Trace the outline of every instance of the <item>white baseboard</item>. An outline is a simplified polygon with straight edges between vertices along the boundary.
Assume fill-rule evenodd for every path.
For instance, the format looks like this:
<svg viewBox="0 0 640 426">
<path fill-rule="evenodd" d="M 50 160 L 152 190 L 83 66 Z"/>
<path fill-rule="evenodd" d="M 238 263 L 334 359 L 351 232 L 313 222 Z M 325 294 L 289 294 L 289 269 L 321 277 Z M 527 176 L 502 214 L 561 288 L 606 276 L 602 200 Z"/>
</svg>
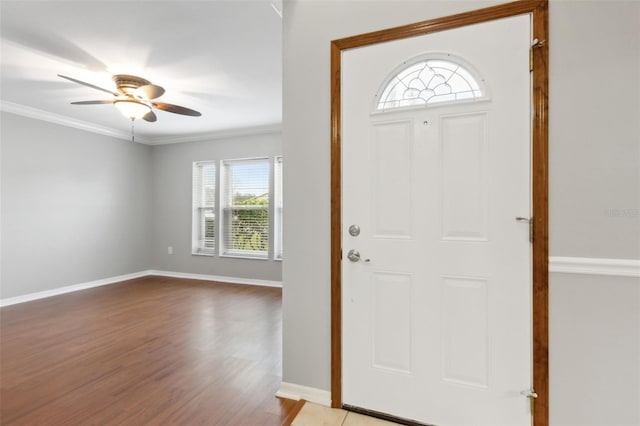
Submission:
<svg viewBox="0 0 640 426">
<path fill-rule="evenodd" d="M 88 289 L 100 286 L 112 284 L 132 279 L 148 276 L 161 276 L 168 277 L 214 281 L 236 284 L 264 286 L 271 287 L 282 287 L 282 283 L 278 281 L 251 279 L 223 276 L 206 275 L 176 272 L 151 270 L 147 270 L 134 273 L 107 278 L 48 290 L 4 299 L 0 299 L 0 307 L 8 306 L 72 292 Z"/>
<path fill-rule="evenodd" d="M 640 260 L 632 259 L 617 259 L 595 258 L 565 257 L 550 257 L 549 262 L 549 272 L 560 273 L 613 276 L 634 277 L 640 277 Z"/>
<path fill-rule="evenodd" d="M 92 288 L 116 283 L 149 275 L 149 271 L 143 271 L 135 273 L 117 276 L 68 286 L 61 287 L 49 290 L 18 296 L 4 299 L 0 299 L 0 307 L 8 306 L 31 301 L 68 293 Z"/>
<path fill-rule="evenodd" d="M 7 306 L 72 292 L 96 287 L 151 275 L 179 278 L 224 282 L 235 284 L 254 285 L 272 287 L 282 287 L 282 282 L 276 281 L 189 273 L 153 270 L 149 270 L 97 280 L 19 296 L 4 299 L 0 299 L 0 307 Z M 549 272 L 556 273 L 562 273 L 596 275 L 632 277 L 640 278 L 640 260 L 629 259 L 584 258 L 576 257 L 549 257 Z"/>
<path fill-rule="evenodd" d="M 298 400 L 303 399 L 309 402 L 329 407 L 331 406 L 331 393 L 327 391 L 286 382 L 282 382 L 280 388 L 276 394 L 277 398 L 278 397 L 294 400 Z"/>
<path fill-rule="evenodd" d="M 151 270 L 148 271 L 148 275 L 162 276 L 167 277 L 191 279 L 222 282 L 234 284 L 253 285 L 271 287 L 282 287 L 282 281 L 276 281 L 256 279 L 243 278 L 224 276 L 199 274 L 167 271 Z"/>
</svg>

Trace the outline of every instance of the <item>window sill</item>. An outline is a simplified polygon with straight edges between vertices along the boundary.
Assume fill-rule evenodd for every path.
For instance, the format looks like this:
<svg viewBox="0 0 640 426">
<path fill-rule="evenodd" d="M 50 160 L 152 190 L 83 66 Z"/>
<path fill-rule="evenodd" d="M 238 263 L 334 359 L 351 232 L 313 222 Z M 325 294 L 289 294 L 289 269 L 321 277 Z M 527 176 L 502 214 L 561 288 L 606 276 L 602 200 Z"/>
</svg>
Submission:
<svg viewBox="0 0 640 426">
<path fill-rule="evenodd" d="M 192 252 L 192 255 L 195 256 L 213 257 L 215 257 L 215 253 L 208 253 L 196 252 Z"/>
<path fill-rule="evenodd" d="M 220 258 L 234 258 L 252 260 L 258 260 L 267 261 L 270 259 L 267 257 L 262 257 L 246 255 L 240 254 L 228 253 L 226 254 L 222 254 L 221 253 Z"/>
</svg>

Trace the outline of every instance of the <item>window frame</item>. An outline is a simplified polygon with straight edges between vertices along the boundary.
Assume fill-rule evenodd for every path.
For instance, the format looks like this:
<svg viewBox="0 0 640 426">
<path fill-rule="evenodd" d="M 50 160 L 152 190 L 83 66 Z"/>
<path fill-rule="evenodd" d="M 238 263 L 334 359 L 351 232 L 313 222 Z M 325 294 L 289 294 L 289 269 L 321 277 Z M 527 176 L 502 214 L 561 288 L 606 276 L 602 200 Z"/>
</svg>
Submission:
<svg viewBox="0 0 640 426">
<path fill-rule="evenodd" d="M 219 234 L 218 230 L 219 218 L 218 210 L 219 190 L 219 168 L 216 160 L 208 160 L 204 161 L 194 161 L 192 164 L 192 241 L 191 254 L 202 256 L 216 256 L 218 245 L 218 238 L 215 237 Z M 213 199 L 213 206 L 206 205 L 201 201 L 206 198 L 204 194 L 205 190 L 202 174 L 205 166 L 214 167 L 213 176 L 213 190 L 214 194 Z M 207 210 L 213 211 L 213 235 L 211 243 L 211 247 L 206 247 L 206 220 L 203 220 L 203 216 Z"/>
<path fill-rule="evenodd" d="M 200 160 L 192 162 L 192 216 L 191 255 L 195 256 L 239 258 L 248 259 L 282 261 L 283 257 L 283 202 L 282 197 L 283 183 L 282 168 L 283 158 L 282 154 L 265 156 L 235 159 L 213 160 Z M 241 206 L 242 210 L 258 209 L 267 211 L 267 221 L 268 237 L 267 250 L 257 255 L 253 251 L 233 250 L 224 250 L 224 217 L 225 213 L 224 202 L 225 179 L 224 166 L 225 162 L 253 161 L 251 160 L 261 160 L 266 162 L 268 167 L 268 204 L 260 207 Z M 197 205 L 198 201 L 203 198 L 202 177 L 197 175 L 202 172 L 202 166 L 213 165 L 214 191 L 214 199 L 213 206 Z M 204 238 L 199 237 L 206 233 L 205 226 L 202 216 L 206 210 L 213 210 L 212 242 L 210 247 L 204 247 Z"/>
<path fill-rule="evenodd" d="M 220 230 L 218 242 L 219 252 L 219 257 L 224 258 L 238 258 L 260 260 L 270 260 L 272 252 L 273 230 L 272 219 L 273 215 L 271 210 L 273 194 L 272 173 L 272 162 L 270 157 L 250 157 L 252 158 L 226 159 L 220 161 L 220 186 L 218 215 L 220 218 L 219 222 Z M 230 192 L 230 178 L 228 167 L 234 164 L 246 164 L 251 162 L 264 162 L 267 167 L 267 177 L 266 175 L 267 186 L 268 204 L 264 205 L 234 205 L 226 193 Z M 232 225 L 230 218 L 234 210 L 241 210 L 245 211 L 256 210 L 266 211 L 267 217 L 266 229 L 267 242 L 265 251 L 232 249 L 228 248 L 228 237 L 229 232 L 227 227 Z"/>
<path fill-rule="evenodd" d="M 284 210 L 283 187 L 283 167 L 284 160 L 282 154 L 273 158 L 273 226 L 273 259 L 277 261 L 283 261 L 283 214 Z"/>
</svg>

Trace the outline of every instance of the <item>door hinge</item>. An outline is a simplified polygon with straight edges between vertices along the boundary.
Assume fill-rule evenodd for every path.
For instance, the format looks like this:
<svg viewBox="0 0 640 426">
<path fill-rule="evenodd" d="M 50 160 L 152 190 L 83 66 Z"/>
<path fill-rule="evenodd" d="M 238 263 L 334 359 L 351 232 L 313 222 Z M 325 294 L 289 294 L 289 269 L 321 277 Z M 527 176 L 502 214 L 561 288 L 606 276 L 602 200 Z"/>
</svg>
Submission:
<svg viewBox="0 0 640 426">
<path fill-rule="evenodd" d="M 530 243 L 533 243 L 534 235 L 534 222 L 533 217 L 529 218 L 521 217 L 516 217 L 516 221 L 521 222 L 525 222 L 528 224 L 529 228 L 529 237 Z"/>
<path fill-rule="evenodd" d="M 530 408 L 532 415 L 534 412 L 534 407 L 535 399 L 538 398 L 538 394 L 535 392 L 533 388 L 521 391 L 520 394 L 528 398 L 529 398 L 530 404 Z"/>
<path fill-rule="evenodd" d="M 544 46 L 546 42 L 545 40 L 540 41 L 539 39 L 535 38 L 532 42 L 529 52 L 529 64 L 530 72 L 532 72 L 534 68 L 534 58 L 533 49 L 536 48 L 540 48 Z"/>
<path fill-rule="evenodd" d="M 531 389 L 527 389 L 520 392 L 520 394 L 528 398 L 535 399 L 539 396 L 538 395 L 534 390 L 533 388 Z"/>
</svg>

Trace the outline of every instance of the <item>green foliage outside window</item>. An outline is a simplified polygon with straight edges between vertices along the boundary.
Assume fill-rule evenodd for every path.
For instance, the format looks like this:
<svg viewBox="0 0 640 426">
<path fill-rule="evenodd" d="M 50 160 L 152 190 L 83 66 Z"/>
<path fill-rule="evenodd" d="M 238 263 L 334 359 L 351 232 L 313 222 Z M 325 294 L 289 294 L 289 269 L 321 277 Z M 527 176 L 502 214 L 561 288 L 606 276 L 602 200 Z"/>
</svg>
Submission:
<svg viewBox="0 0 640 426">
<path fill-rule="evenodd" d="M 269 214 L 268 210 L 269 198 L 268 193 L 257 196 L 253 195 L 245 195 L 237 193 L 233 196 L 233 201 L 231 228 L 231 237 L 229 247 L 231 250 L 254 251 L 259 251 L 264 252 L 268 251 L 269 239 L 268 225 L 269 221 Z"/>
</svg>

